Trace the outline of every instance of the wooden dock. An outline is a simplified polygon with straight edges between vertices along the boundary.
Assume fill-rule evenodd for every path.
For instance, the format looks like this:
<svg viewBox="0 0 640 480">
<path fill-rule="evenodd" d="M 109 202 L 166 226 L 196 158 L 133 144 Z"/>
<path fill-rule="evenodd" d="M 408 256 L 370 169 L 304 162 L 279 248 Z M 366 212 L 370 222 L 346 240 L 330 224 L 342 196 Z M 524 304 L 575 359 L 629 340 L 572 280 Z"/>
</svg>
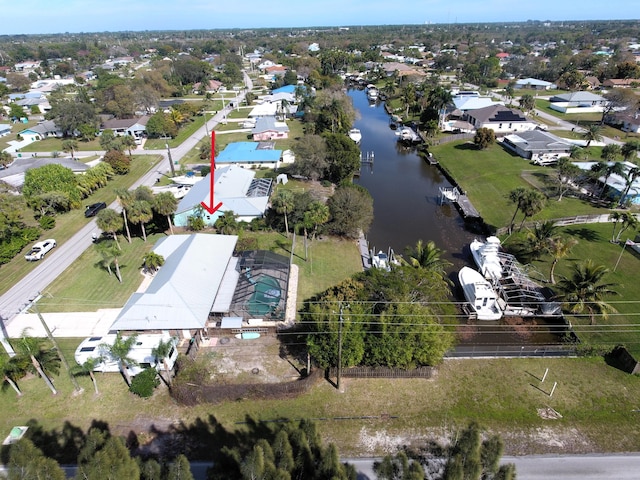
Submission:
<svg viewBox="0 0 640 480">
<path fill-rule="evenodd" d="M 360 233 L 358 240 L 358 246 L 364 270 L 371 268 L 371 258 L 370 251 L 368 246 L 368 242 L 365 237 L 363 233 Z"/>
<path fill-rule="evenodd" d="M 446 199 L 456 204 L 464 218 L 472 217 L 479 218 L 480 214 L 471 203 L 469 199 L 465 193 L 460 191 L 457 187 L 448 188 L 444 187 L 440 187 L 440 204 L 442 204 Z"/>
</svg>

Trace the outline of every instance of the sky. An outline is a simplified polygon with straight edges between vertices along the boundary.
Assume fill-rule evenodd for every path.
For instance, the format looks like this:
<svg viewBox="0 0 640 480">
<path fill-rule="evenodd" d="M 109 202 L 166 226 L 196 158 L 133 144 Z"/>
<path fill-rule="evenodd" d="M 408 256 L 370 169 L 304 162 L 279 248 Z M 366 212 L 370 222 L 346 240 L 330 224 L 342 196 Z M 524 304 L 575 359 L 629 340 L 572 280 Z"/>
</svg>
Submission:
<svg viewBox="0 0 640 480">
<path fill-rule="evenodd" d="M 291 27 L 378 25 L 513 22 L 531 20 L 551 21 L 580 20 L 639 19 L 638 0 L 618 0 L 610 4 L 603 0 L 538 0 L 534 2 L 497 0 L 414 0 L 410 1 L 364 0 L 168 0 L 29 0 L 28 5 L 12 0 L 0 0 L 0 34 L 29 34 L 126 31 Z"/>
</svg>

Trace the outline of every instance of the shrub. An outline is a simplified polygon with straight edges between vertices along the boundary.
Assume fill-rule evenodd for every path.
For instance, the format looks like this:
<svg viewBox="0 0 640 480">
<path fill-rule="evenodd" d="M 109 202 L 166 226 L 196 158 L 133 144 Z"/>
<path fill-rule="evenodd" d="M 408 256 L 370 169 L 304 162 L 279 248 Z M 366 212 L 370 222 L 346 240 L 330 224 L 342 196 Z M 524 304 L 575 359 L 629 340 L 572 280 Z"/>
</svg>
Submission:
<svg viewBox="0 0 640 480">
<path fill-rule="evenodd" d="M 130 158 L 122 152 L 115 150 L 111 150 L 104 155 L 103 161 L 109 164 L 113 169 L 115 173 L 120 175 L 124 175 L 128 173 L 130 169 Z"/>
<path fill-rule="evenodd" d="M 131 385 L 129 390 L 133 393 L 143 398 L 147 398 L 151 396 L 156 388 L 160 385 L 160 381 L 158 378 L 157 371 L 153 368 L 147 368 L 132 379 Z"/>
<path fill-rule="evenodd" d="M 45 230 L 49 230 L 55 227 L 55 218 L 51 216 L 47 215 L 44 215 L 40 217 L 38 221 L 41 228 Z"/>
</svg>

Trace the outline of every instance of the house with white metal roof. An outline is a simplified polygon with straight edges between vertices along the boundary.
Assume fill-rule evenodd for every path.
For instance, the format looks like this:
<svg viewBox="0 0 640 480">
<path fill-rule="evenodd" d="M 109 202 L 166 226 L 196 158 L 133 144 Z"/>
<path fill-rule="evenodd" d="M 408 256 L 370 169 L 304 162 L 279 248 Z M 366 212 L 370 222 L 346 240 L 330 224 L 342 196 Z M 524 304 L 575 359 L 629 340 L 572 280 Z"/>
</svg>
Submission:
<svg viewBox="0 0 640 480">
<path fill-rule="evenodd" d="M 272 179 L 255 179 L 255 172 L 236 165 L 231 165 L 218 168 L 201 181 L 193 185 L 186 195 L 179 202 L 174 218 L 174 225 L 181 227 L 187 227 L 190 217 L 200 214 L 206 225 L 213 226 L 217 220 L 224 212 L 231 211 L 237 215 L 237 220 L 249 222 L 255 218 L 261 218 L 266 211 L 272 186 Z M 211 174 L 214 174 L 214 200 L 216 204 L 222 201 L 222 206 L 215 212 L 211 214 L 201 208 L 201 201 L 209 204 L 211 188 Z"/>
<path fill-rule="evenodd" d="M 200 234 L 180 235 L 176 234 L 159 239 L 154 248 L 154 252 L 164 257 L 165 263 L 156 273 L 146 291 L 135 293 L 131 296 L 110 328 L 110 332 L 136 332 L 157 333 L 164 332 L 184 338 L 190 338 L 198 332 L 206 328 L 209 316 L 217 302 L 219 312 L 229 308 L 238 279 L 237 258 L 232 256 L 238 237 L 231 235 L 220 235 Z"/>
<path fill-rule="evenodd" d="M 609 100 L 599 95 L 585 91 L 579 91 L 566 94 L 562 94 L 556 95 L 550 98 L 550 103 L 549 107 L 554 110 L 564 113 L 602 113 Z"/>
<path fill-rule="evenodd" d="M 533 78 L 526 78 L 517 80 L 514 85 L 514 89 L 522 89 L 545 90 L 556 89 L 557 85 L 553 84 L 553 83 Z"/>
</svg>

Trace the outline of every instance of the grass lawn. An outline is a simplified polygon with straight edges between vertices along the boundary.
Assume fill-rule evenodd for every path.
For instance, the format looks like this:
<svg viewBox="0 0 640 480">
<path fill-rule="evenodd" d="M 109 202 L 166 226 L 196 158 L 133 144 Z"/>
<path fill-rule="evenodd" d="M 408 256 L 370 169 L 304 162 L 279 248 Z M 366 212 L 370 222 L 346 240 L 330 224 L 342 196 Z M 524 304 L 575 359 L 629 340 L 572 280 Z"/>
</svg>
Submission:
<svg viewBox="0 0 640 480">
<path fill-rule="evenodd" d="M 107 186 L 97 191 L 83 201 L 83 205 L 104 201 L 108 205 L 115 200 L 114 190 L 118 188 L 128 188 L 142 175 L 146 172 L 162 158 L 160 156 L 134 156 L 130 172 L 123 176 L 114 176 Z M 56 225 L 53 229 L 43 232 L 41 238 L 55 238 L 59 246 L 76 233 L 80 228 L 91 220 L 85 219 L 83 208 L 56 216 Z M 1 266 L 2 275 L 0 277 L 0 292 L 4 293 L 15 283 L 30 271 L 37 266 L 39 262 L 28 262 L 24 260 L 23 255 L 19 254 L 8 263 Z M 46 257 L 43 261 L 47 261 Z"/>
<path fill-rule="evenodd" d="M 66 139 L 54 138 L 47 138 L 42 140 L 32 143 L 24 147 L 19 151 L 24 152 L 52 152 L 56 151 L 65 156 L 70 156 L 70 153 L 65 153 L 62 149 L 62 142 Z M 100 145 L 98 136 L 96 138 L 90 141 L 77 141 L 77 148 L 76 152 L 82 152 L 101 151 L 105 149 Z"/>
<path fill-rule="evenodd" d="M 453 360 L 445 362 L 433 380 L 343 379 L 344 392 L 340 393 L 327 382 L 322 382 L 298 398 L 273 400 L 241 400 L 213 406 L 181 407 L 172 401 L 162 386 L 151 399 L 142 399 L 128 392 L 119 373 L 96 375 L 100 395 L 95 396 L 89 377 L 78 379 L 85 391 L 82 395 L 72 396 L 72 384 L 63 370 L 55 382 L 60 394 L 53 397 L 41 379 L 32 376 L 19 382 L 24 395 L 19 399 L 11 389 L 0 391 L 0 409 L 11 414 L 2 416 L 0 428 L 7 433 L 13 425 L 23 425 L 35 418 L 45 430 L 61 432 L 65 421 L 85 432 L 94 420 L 106 421 L 112 433 L 122 435 L 134 432 L 142 443 L 149 437 L 142 432 L 154 425 L 179 424 L 189 429 L 199 418 L 206 426 L 211 416 L 226 429 L 237 431 L 248 416 L 261 420 L 316 418 L 319 431 L 325 440 L 334 442 L 343 456 L 377 456 L 403 445 L 441 439 L 472 419 L 493 431 L 503 434 L 507 454 L 613 452 L 635 451 L 640 440 L 635 418 L 640 388 L 640 377 L 625 374 L 606 365 L 601 359 L 572 359 Z M 563 416 L 557 420 L 544 420 L 538 416 L 537 409 L 551 407 Z M 61 348 L 70 360 L 78 341 L 60 339 Z M 559 382 L 552 398 L 547 395 L 555 382 Z M 546 367 L 549 372 L 544 383 L 539 382 Z"/>
<path fill-rule="evenodd" d="M 477 150 L 471 142 L 453 142 L 430 148 L 432 152 L 445 169 L 449 171 L 461 188 L 466 191 L 471 201 L 489 226 L 500 228 L 508 225 L 515 209 L 508 197 L 510 191 L 518 187 L 546 187 L 547 179 L 556 172 L 552 168 L 533 165 L 522 158 L 508 152 L 500 144 L 495 144 L 484 150 Z M 534 216 L 532 220 L 543 220 L 576 215 L 608 213 L 608 209 L 600 209 L 574 198 L 564 198 L 560 203 L 550 197 L 543 211 Z M 516 221 L 522 217 L 519 213 Z"/>
<path fill-rule="evenodd" d="M 165 149 L 168 142 L 170 148 L 174 148 L 181 144 L 197 130 L 204 125 L 204 115 L 193 116 L 190 121 L 185 124 L 180 128 L 176 137 L 171 139 L 147 139 L 144 146 L 144 150 L 156 150 Z"/>
</svg>

